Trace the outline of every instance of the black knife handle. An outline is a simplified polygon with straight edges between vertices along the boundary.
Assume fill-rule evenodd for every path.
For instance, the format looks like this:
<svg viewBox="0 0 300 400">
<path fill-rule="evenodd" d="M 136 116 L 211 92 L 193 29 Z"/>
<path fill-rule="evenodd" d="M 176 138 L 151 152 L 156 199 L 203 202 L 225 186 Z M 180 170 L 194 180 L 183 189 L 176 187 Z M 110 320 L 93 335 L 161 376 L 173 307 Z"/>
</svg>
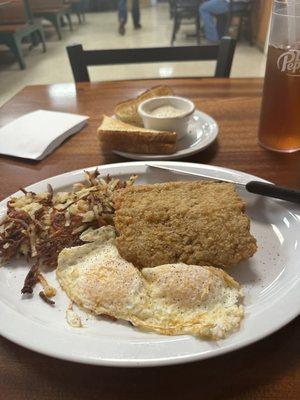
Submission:
<svg viewBox="0 0 300 400">
<path fill-rule="evenodd" d="M 286 188 L 267 183 L 262 182 L 258 181 L 251 181 L 246 184 L 246 190 L 249 192 L 266 196 L 284 200 L 299 204 L 300 204 L 300 191 Z"/>
</svg>

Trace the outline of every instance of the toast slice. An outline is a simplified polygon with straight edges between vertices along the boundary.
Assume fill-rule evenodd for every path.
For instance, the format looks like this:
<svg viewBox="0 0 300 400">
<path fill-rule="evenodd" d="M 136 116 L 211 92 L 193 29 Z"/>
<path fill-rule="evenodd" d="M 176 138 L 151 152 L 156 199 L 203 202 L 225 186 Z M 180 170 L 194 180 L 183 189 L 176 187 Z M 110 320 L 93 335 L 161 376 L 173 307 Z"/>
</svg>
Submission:
<svg viewBox="0 0 300 400">
<path fill-rule="evenodd" d="M 167 96 L 175 94 L 170 87 L 166 86 L 158 86 L 144 92 L 136 98 L 119 103 L 115 108 L 114 112 L 117 118 L 122 121 L 136 126 L 143 126 L 143 122 L 141 118 L 138 113 L 138 108 L 139 104 L 148 99 L 161 96 Z"/>
<path fill-rule="evenodd" d="M 101 124 L 98 129 L 98 136 L 103 149 L 110 150 L 116 150 L 141 154 L 170 154 L 175 153 L 177 136 L 176 132 L 163 131 L 159 131 L 142 128 L 131 125 L 110 117 L 103 115 Z"/>
</svg>

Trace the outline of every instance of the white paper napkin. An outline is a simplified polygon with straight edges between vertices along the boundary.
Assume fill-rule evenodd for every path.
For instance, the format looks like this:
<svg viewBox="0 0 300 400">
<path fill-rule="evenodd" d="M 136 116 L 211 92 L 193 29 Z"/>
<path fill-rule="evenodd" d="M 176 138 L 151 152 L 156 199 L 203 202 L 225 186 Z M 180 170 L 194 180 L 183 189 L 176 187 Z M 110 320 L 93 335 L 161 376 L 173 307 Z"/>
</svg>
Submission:
<svg viewBox="0 0 300 400">
<path fill-rule="evenodd" d="M 0 129 L 0 154 L 8 155 L 30 159 L 39 160 L 43 159 L 62 143 L 65 139 L 79 131 L 86 123 L 89 117 L 81 115 L 43 110 L 37 110 L 16 119 Z"/>
</svg>

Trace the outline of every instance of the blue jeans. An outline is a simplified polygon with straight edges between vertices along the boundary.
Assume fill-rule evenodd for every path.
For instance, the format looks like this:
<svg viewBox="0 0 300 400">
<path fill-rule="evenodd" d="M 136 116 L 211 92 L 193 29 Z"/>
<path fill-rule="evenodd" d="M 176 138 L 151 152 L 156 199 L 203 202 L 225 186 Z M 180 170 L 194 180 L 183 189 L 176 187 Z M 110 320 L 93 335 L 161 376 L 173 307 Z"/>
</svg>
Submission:
<svg viewBox="0 0 300 400">
<path fill-rule="evenodd" d="M 202 4 L 199 8 L 199 12 L 204 25 L 204 30 L 206 39 L 212 41 L 216 41 L 220 39 L 219 35 L 215 21 L 215 16 L 223 14 L 228 13 L 229 9 L 229 3 L 225 0 L 208 0 Z"/>
<path fill-rule="evenodd" d="M 132 11 L 132 17 L 134 26 L 135 26 L 139 25 L 140 21 L 140 15 L 139 0 L 132 0 L 132 8 L 131 13 Z M 119 21 L 124 21 L 126 24 L 127 20 L 127 0 L 118 0 L 118 5 Z"/>
</svg>

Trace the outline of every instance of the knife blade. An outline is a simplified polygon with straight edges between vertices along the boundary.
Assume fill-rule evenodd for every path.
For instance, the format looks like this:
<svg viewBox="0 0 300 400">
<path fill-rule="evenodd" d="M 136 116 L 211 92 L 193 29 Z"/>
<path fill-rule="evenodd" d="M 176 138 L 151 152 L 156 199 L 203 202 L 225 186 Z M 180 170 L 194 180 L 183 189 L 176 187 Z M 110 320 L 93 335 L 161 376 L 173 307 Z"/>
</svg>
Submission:
<svg viewBox="0 0 300 400">
<path fill-rule="evenodd" d="M 171 172 L 178 174 L 186 175 L 203 178 L 216 181 L 223 182 L 232 183 L 244 187 L 248 192 L 274 198 L 283 200 L 295 203 L 300 205 L 300 191 L 279 186 L 277 186 L 271 183 L 267 183 L 259 181 L 250 181 L 247 183 L 237 182 L 233 180 L 225 178 L 220 179 L 208 174 L 201 174 L 168 167 L 164 167 L 152 164 L 146 164 L 146 166 L 154 169 L 163 170 Z"/>
</svg>

